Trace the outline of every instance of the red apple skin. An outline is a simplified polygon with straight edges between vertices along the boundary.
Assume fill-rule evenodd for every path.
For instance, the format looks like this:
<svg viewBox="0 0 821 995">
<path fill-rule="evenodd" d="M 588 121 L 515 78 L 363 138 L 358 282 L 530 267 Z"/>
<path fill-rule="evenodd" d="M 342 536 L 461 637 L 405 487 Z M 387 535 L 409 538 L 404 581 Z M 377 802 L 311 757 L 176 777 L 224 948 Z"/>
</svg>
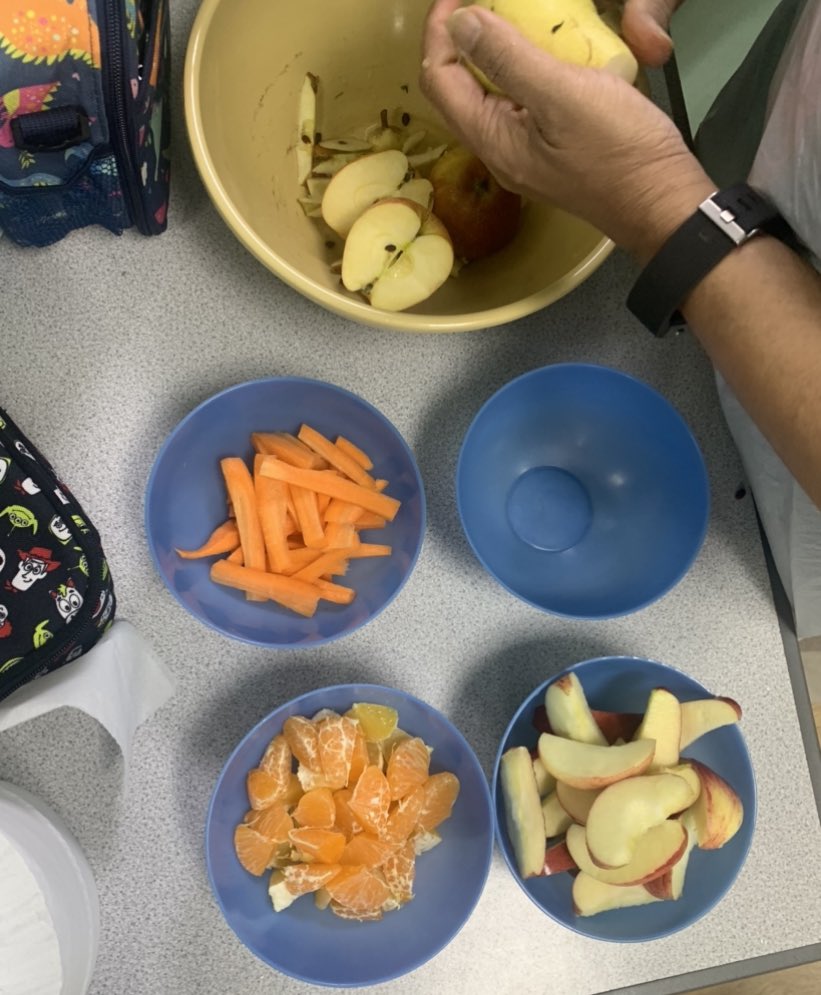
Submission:
<svg viewBox="0 0 821 995">
<path fill-rule="evenodd" d="M 591 709 L 592 715 L 603 734 L 610 745 L 620 738 L 627 742 L 631 741 L 643 718 L 642 713 L 626 713 L 614 712 Z M 547 717 L 545 706 L 542 704 L 535 706 L 532 718 L 532 724 L 537 731 L 552 734 L 553 731 Z"/>
<path fill-rule="evenodd" d="M 541 876 L 547 876 L 568 871 L 577 870 L 577 865 L 571 856 L 564 840 L 546 848 L 544 866 Z"/>
<path fill-rule="evenodd" d="M 456 258 L 468 262 L 480 259 L 497 252 L 511 241 L 518 231 L 521 211 L 521 197 L 501 187 L 481 160 L 466 148 L 458 145 L 443 154 L 432 167 L 429 176 L 434 189 L 433 213 L 444 224 L 451 238 Z"/>
</svg>

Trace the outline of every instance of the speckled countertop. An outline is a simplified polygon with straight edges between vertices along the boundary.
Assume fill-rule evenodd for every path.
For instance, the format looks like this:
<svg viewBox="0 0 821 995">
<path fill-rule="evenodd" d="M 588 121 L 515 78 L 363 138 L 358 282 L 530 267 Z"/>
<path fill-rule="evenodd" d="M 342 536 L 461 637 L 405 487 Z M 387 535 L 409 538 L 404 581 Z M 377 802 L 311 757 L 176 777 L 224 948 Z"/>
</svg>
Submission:
<svg viewBox="0 0 821 995">
<path fill-rule="evenodd" d="M 639 328 L 622 306 L 634 271 L 617 253 L 582 288 L 541 314 L 494 331 L 430 337 L 375 331 L 327 314 L 276 280 L 239 245 L 212 208 L 191 164 L 177 106 L 175 182 L 168 233 L 155 241 L 86 230 L 47 250 L 25 251 L 0 242 L 3 283 L 2 402 L 28 435 L 50 455 L 102 532 L 117 587 L 120 615 L 137 625 L 174 672 L 177 695 L 137 732 L 127 792 L 122 791 L 122 759 L 106 733 L 84 714 L 63 709 L 0 735 L 2 778 L 35 792 L 63 816 L 88 854 L 99 886 L 103 931 L 92 995 L 218 995 L 308 991 L 255 960 L 224 923 L 209 891 L 202 853 L 206 803 L 223 762 L 242 735 L 278 703 L 322 684 L 357 681 L 393 684 L 440 707 L 463 731 L 489 774 L 502 729 L 527 691 L 569 663 L 604 654 L 633 654 L 663 660 L 744 704 L 744 728 L 760 791 L 758 821 L 751 854 L 734 888 L 709 916 L 674 937 L 644 945 L 604 945 L 569 933 L 537 912 L 496 855 L 484 895 L 465 929 L 436 959 L 383 990 L 395 993 L 597 993 L 805 946 L 821 941 L 821 831 L 751 500 L 735 498 L 743 474 L 720 415 L 710 368 L 689 336 L 656 341 Z M 339 383 L 375 404 L 402 432 L 418 458 L 428 497 L 429 527 L 417 569 L 398 599 L 372 623 L 347 639 L 313 650 L 274 653 L 229 641 L 196 622 L 173 601 L 152 568 L 142 529 L 143 490 L 152 461 L 166 435 L 193 406 L 224 387 L 263 375 L 300 374 Z M 481 403 L 510 378 L 539 365 L 572 359 L 602 362 L 630 372 L 658 387 L 682 411 L 702 447 L 711 479 L 713 505 L 707 542 L 690 573 L 663 601 L 626 619 L 589 624 L 554 619 L 517 602 L 483 573 L 461 532 L 454 501 L 454 473 L 460 439 Z M 176 81 L 195 2 L 175 3 Z"/>
</svg>

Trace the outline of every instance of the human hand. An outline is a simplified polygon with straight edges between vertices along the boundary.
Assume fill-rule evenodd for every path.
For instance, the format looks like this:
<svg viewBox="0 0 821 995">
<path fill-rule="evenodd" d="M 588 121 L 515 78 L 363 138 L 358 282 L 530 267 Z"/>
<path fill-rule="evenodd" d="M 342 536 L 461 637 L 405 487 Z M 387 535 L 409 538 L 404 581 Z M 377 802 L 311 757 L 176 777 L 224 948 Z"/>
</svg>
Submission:
<svg viewBox="0 0 821 995">
<path fill-rule="evenodd" d="M 460 0 L 434 0 L 426 22 L 421 87 L 457 138 L 479 155 L 503 186 L 537 200 L 547 200 L 586 220 L 645 261 L 714 188 L 669 118 L 628 83 L 610 74 L 562 63 L 535 47 L 508 23 L 483 8 L 460 8 Z M 487 95 L 460 57 L 468 57 L 507 97 Z"/>
<path fill-rule="evenodd" d="M 621 31 L 624 39 L 640 62 L 646 65 L 656 67 L 663 65 L 669 58 L 673 49 L 673 43 L 667 31 L 673 12 L 682 4 L 684 0 L 626 0 L 621 19 Z"/>
</svg>

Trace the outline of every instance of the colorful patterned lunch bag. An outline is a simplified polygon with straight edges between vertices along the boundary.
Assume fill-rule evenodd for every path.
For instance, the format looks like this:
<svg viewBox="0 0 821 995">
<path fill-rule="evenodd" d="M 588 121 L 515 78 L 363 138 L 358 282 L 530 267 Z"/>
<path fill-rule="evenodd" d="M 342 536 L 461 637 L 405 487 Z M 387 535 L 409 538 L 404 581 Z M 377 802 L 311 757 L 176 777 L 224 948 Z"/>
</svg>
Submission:
<svg viewBox="0 0 821 995">
<path fill-rule="evenodd" d="M 115 613 L 115 598 L 112 580 L 97 531 L 64 483 L 58 478 L 50 464 L 0 408 L 0 700 L 28 682 L 70 663 L 92 647 L 111 624 Z"/>
<path fill-rule="evenodd" d="M 117 234 L 134 225 L 144 235 L 160 234 L 166 227 L 170 164 L 168 80 L 170 39 L 167 0 L 0 0 L 0 231 L 22 245 L 43 246 L 57 241 L 74 229 L 97 224 Z"/>
</svg>

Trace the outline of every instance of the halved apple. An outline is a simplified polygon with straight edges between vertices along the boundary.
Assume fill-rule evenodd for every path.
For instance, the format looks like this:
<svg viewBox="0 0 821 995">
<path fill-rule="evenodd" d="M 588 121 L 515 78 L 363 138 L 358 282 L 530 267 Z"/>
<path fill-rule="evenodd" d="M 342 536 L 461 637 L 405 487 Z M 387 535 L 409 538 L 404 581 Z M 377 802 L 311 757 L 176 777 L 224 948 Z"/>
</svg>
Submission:
<svg viewBox="0 0 821 995">
<path fill-rule="evenodd" d="M 604 883 L 581 871 L 574 879 L 572 893 L 574 913 L 579 916 L 588 916 L 615 909 L 649 904 L 658 901 L 643 885 L 629 886 L 617 886 Z"/>
<path fill-rule="evenodd" d="M 424 208 L 427 212 L 431 210 L 433 202 L 433 186 L 429 180 L 421 177 L 415 177 L 402 183 L 397 193 L 398 197 L 414 201 Z"/>
<path fill-rule="evenodd" d="M 607 741 L 594 719 L 581 684 L 576 674 L 570 671 L 548 686 L 545 695 L 545 709 L 553 734 L 581 742 L 605 746 Z"/>
<path fill-rule="evenodd" d="M 454 257 L 449 237 L 443 225 L 416 202 L 400 198 L 388 198 L 378 202 L 369 208 L 354 222 L 345 244 L 342 263 L 342 282 L 348 290 L 360 291 L 374 307 L 390 311 L 404 310 L 428 298 L 446 281 L 452 269 Z"/>
<path fill-rule="evenodd" d="M 718 697 L 681 703 L 681 722 L 680 751 L 684 749 L 701 736 L 718 728 L 738 722 L 742 716 L 741 706 L 730 697 Z"/>
<path fill-rule="evenodd" d="M 544 823 L 545 838 L 551 838 L 563 834 L 572 823 L 572 819 L 560 804 L 555 791 L 542 800 L 541 804 Z"/>
<path fill-rule="evenodd" d="M 655 688 L 650 693 L 644 717 L 633 738 L 635 740 L 647 739 L 654 740 L 656 744 L 654 757 L 650 769 L 657 770 L 675 765 L 679 759 L 679 746 L 681 730 L 681 707 L 677 698 L 669 691 L 663 688 Z"/>
<path fill-rule="evenodd" d="M 620 780 L 642 773 L 652 762 L 655 746 L 652 740 L 642 740 L 618 746 L 604 746 L 578 742 L 551 734 L 542 733 L 538 741 L 538 752 L 544 766 L 556 779 L 574 787 L 588 789 L 604 787 Z"/>
<path fill-rule="evenodd" d="M 543 815 L 529 752 L 525 747 L 513 747 L 503 754 L 500 764 L 500 780 L 505 808 L 507 831 L 516 856 L 517 865 L 522 878 L 542 874 L 545 856 L 545 836 Z"/>
<path fill-rule="evenodd" d="M 687 835 L 687 843 L 681 855 L 676 862 L 659 876 L 645 882 L 646 889 L 656 897 L 663 900 L 678 900 L 683 892 L 684 885 L 691 852 L 697 844 L 697 837 L 689 816 L 685 814 L 679 821 L 682 825 Z"/>
<path fill-rule="evenodd" d="M 647 831 L 638 841 L 633 859 L 626 866 L 615 869 L 604 869 L 597 866 L 590 855 L 583 826 L 572 825 L 568 828 L 565 841 L 570 855 L 580 870 L 593 877 L 608 884 L 623 886 L 643 884 L 663 874 L 679 860 L 687 845 L 687 832 L 681 822 L 674 820 L 665 820 Z"/>
<path fill-rule="evenodd" d="M 366 209 L 380 199 L 395 195 L 408 176 L 409 166 L 407 157 L 400 151 L 392 149 L 367 155 L 361 155 L 347 164 L 333 176 L 324 193 L 322 200 L 322 215 L 326 223 L 343 238 L 347 237 L 354 223 Z"/>
<path fill-rule="evenodd" d="M 684 811 L 694 800 L 692 786 L 687 780 L 674 774 L 660 773 L 620 781 L 607 787 L 594 802 L 590 810 L 586 827 L 586 838 L 591 857 L 598 866 L 611 869 L 625 866 L 632 860 L 639 840 L 650 828 L 661 823 L 675 813 Z"/>
<path fill-rule="evenodd" d="M 585 826 L 593 803 L 603 789 L 582 789 L 576 788 L 562 782 L 556 782 L 556 793 L 558 801 L 574 822 L 582 826 Z"/>
<path fill-rule="evenodd" d="M 690 760 L 689 762 L 700 778 L 702 792 L 690 810 L 700 849 L 720 849 L 736 834 L 742 823 L 744 814 L 742 802 L 735 791 L 723 778 L 710 768 L 698 761 Z"/>
</svg>

